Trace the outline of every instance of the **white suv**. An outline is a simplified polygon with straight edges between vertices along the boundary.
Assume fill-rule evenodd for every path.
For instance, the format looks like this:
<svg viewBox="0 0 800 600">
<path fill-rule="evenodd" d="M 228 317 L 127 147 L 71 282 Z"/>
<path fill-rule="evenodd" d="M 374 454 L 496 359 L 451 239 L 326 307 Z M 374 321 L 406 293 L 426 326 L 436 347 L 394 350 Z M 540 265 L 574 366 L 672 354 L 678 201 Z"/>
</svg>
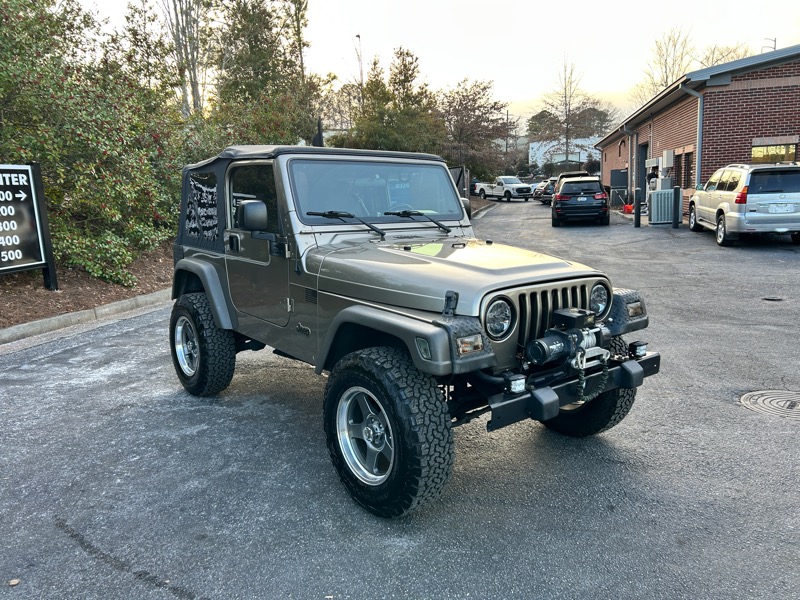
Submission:
<svg viewBox="0 0 800 600">
<path fill-rule="evenodd" d="M 731 164 L 716 171 L 704 186 L 698 185 L 689 205 L 689 226 L 692 231 L 701 231 L 705 228 L 716 231 L 716 242 L 722 246 L 729 245 L 742 234 L 757 233 L 789 233 L 794 244 L 800 244 L 800 164 L 796 163 L 781 164 Z"/>
</svg>

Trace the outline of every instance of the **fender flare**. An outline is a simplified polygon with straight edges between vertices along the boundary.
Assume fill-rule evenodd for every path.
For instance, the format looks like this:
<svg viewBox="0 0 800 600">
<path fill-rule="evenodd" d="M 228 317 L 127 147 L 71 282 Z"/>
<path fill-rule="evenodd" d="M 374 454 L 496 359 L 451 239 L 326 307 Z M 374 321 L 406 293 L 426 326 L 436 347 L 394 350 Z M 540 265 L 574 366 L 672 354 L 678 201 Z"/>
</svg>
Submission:
<svg viewBox="0 0 800 600">
<path fill-rule="evenodd" d="M 187 292 L 184 279 L 178 275 L 181 271 L 193 274 L 200 280 L 203 290 L 209 298 L 210 305 L 215 324 L 221 329 L 235 329 L 238 324 L 238 320 L 228 304 L 226 296 L 221 285 L 217 271 L 212 264 L 190 258 L 182 258 L 175 263 L 172 292 L 172 300 L 176 299 L 181 295 Z"/>
<path fill-rule="evenodd" d="M 424 372 L 434 375 L 445 375 L 452 372 L 449 337 L 444 329 L 432 324 L 369 306 L 355 305 L 344 309 L 335 316 L 321 345 L 319 356 L 315 369 L 318 374 L 322 372 L 332 350 L 334 342 L 342 326 L 351 323 L 386 333 L 398 339 L 404 344 L 417 368 Z M 426 359 L 421 356 L 415 339 L 419 337 L 427 340 L 430 349 L 431 359 Z"/>
<path fill-rule="evenodd" d="M 409 353 L 415 366 L 422 372 L 438 377 L 471 372 L 496 365 L 496 358 L 487 339 L 484 351 L 461 357 L 457 356 L 455 349 L 455 337 L 465 332 L 465 325 L 469 330 L 481 331 L 479 321 L 470 317 L 440 318 L 430 322 L 366 305 L 353 305 L 342 310 L 335 316 L 321 345 L 319 356 L 315 369 L 318 374 L 325 369 L 340 329 L 350 323 L 390 335 L 401 341 Z M 424 357 L 420 346 L 427 346 L 426 351 L 431 358 Z M 364 347 L 372 345 L 367 343 Z"/>
</svg>

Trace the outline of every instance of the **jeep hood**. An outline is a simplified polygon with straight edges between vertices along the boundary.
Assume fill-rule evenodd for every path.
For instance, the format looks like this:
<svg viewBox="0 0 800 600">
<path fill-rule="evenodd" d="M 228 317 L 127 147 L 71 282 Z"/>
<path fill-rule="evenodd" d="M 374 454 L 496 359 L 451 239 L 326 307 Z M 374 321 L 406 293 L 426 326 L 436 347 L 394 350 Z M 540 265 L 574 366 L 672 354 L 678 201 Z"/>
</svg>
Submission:
<svg viewBox="0 0 800 600">
<path fill-rule="evenodd" d="M 435 312 L 443 311 L 445 292 L 452 290 L 460 294 L 456 314 L 478 315 L 482 297 L 492 291 L 539 283 L 602 275 L 597 270 L 553 256 L 492 242 L 460 237 L 443 237 L 438 239 L 424 238 L 388 239 L 382 242 L 373 240 L 341 246 L 321 246 L 311 251 L 305 260 L 308 270 L 319 275 L 318 291 L 345 296 L 365 301 Z"/>
</svg>

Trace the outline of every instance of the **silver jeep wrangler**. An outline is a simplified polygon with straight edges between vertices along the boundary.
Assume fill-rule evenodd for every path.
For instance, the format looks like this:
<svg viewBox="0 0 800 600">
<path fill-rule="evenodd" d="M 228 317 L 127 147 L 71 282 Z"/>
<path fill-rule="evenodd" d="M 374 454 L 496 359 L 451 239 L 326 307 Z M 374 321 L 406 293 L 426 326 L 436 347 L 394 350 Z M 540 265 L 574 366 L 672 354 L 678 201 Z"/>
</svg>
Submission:
<svg viewBox="0 0 800 600">
<path fill-rule="evenodd" d="M 603 273 L 563 259 L 474 238 L 467 203 L 460 199 L 444 160 L 434 155 L 311 147 L 236 146 L 207 161 L 184 168 L 180 226 L 174 249 L 173 309 L 170 322 L 171 355 L 180 383 L 193 395 L 215 395 L 231 385 L 237 352 L 271 347 L 276 354 L 303 361 L 328 374 L 323 404 L 325 432 L 332 461 L 344 485 L 359 504 L 382 518 L 399 516 L 439 495 L 453 468 L 452 428 L 489 412 L 487 427 L 491 431 L 525 419 L 540 420 L 547 428 L 571 436 L 588 436 L 611 428 L 626 416 L 645 377 L 658 373 L 661 358 L 640 341 L 624 342 L 622 336 L 647 327 L 645 303 L 636 291 L 615 289 Z"/>
</svg>

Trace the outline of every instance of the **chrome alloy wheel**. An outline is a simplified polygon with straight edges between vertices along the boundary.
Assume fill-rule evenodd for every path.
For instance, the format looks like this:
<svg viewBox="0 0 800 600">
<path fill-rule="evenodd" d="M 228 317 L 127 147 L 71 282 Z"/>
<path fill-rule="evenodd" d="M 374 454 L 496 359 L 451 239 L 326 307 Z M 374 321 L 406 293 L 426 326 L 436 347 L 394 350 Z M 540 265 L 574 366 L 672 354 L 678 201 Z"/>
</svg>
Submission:
<svg viewBox="0 0 800 600">
<path fill-rule="evenodd" d="M 339 399 L 336 416 L 336 425 L 338 441 L 344 458 L 351 472 L 362 482 L 368 485 L 375 486 L 382 484 L 390 474 L 395 460 L 394 437 L 385 409 L 373 394 L 363 387 L 351 387 Z"/>
<path fill-rule="evenodd" d="M 195 373 L 197 369 L 199 360 L 199 347 L 197 335 L 194 325 L 186 316 L 180 316 L 176 323 L 174 331 L 174 344 L 176 356 L 181 369 L 187 377 L 192 377 Z"/>
</svg>

